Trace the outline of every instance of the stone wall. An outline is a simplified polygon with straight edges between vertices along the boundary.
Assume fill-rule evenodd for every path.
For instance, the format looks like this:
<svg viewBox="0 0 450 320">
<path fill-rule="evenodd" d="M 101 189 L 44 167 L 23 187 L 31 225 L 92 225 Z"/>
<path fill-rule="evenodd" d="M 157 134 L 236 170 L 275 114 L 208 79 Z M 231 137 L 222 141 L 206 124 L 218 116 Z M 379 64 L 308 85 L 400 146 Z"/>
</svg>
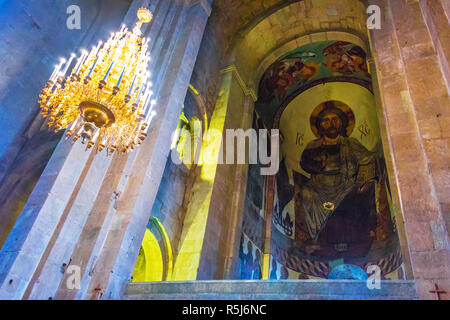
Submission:
<svg viewBox="0 0 450 320">
<path fill-rule="evenodd" d="M 39 114 L 39 107 L 37 103 L 40 91 L 48 79 L 60 57 L 66 57 L 82 48 L 88 48 L 109 35 L 110 31 L 118 28 L 130 4 L 130 0 L 115 0 L 113 6 L 109 0 L 79 0 L 75 1 L 14 1 L 0 3 L 3 7 L 0 13 L 0 32 L 2 36 L 0 40 L 0 63 L 6 67 L 0 75 L 0 124 L 3 129 L 0 135 L 0 189 L 3 196 L 8 195 L 8 200 L 1 198 L 0 213 L 0 248 L 3 243 L 27 200 L 61 136 L 49 132 L 44 124 L 44 120 Z M 81 10 L 81 29 L 69 30 L 66 26 L 66 21 L 69 16 L 66 12 L 69 5 L 78 5 Z"/>
<path fill-rule="evenodd" d="M 403 1 L 381 0 L 371 2 L 384 8 L 384 16 L 381 30 L 375 30 L 371 33 L 373 48 L 378 75 L 383 112 L 394 165 L 394 176 L 400 198 L 405 230 L 409 251 L 413 276 L 418 286 L 419 297 L 423 299 L 433 298 L 430 292 L 436 283 L 449 290 L 449 276 L 448 200 L 449 188 L 449 130 L 448 126 L 450 101 L 445 72 L 448 51 L 439 39 L 449 34 L 449 26 L 444 15 L 428 15 L 435 5 L 444 3 L 439 1 Z M 446 31 L 436 33 L 438 26 Z"/>
<path fill-rule="evenodd" d="M 430 56 L 431 64 L 427 64 L 427 61 L 422 62 L 428 65 L 432 64 L 432 68 L 427 75 L 427 79 L 423 78 L 417 79 L 418 82 L 427 83 L 433 78 L 432 86 L 435 87 L 431 96 L 424 99 L 431 100 L 429 104 L 440 105 L 440 108 L 421 121 L 424 124 L 425 130 L 430 130 L 424 134 L 424 145 L 431 163 L 431 170 L 435 181 L 442 212 L 448 231 L 450 227 L 450 200 L 447 198 L 450 193 L 450 174 L 449 170 L 450 156 L 449 152 L 450 140 L 450 115 L 449 111 L 450 101 L 448 94 L 450 86 L 450 28 L 449 24 L 450 20 L 446 13 L 450 13 L 450 2 L 442 0 L 436 1 L 432 1 L 428 0 L 419 2 L 432 42 L 434 46 L 437 57 Z"/>
</svg>

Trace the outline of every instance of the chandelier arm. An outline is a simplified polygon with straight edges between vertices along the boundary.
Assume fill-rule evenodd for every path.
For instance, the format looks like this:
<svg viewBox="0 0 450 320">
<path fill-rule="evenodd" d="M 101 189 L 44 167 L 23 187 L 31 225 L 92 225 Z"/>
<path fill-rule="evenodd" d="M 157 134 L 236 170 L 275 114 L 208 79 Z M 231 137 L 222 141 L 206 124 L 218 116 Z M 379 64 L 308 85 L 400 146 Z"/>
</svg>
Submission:
<svg viewBox="0 0 450 320">
<path fill-rule="evenodd" d="M 142 38 L 140 28 L 143 23 L 151 22 L 152 14 L 146 9 L 142 8 L 137 11 L 139 20 L 134 30 L 129 30 L 124 26 L 117 32 L 112 34 L 105 44 L 101 41 L 89 51 L 83 50 L 71 70 L 70 68 L 76 57 L 73 53 L 68 60 L 61 59 L 39 96 L 42 116 L 48 117 L 47 124 L 56 131 L 67 128 L 66 133 L 66 139 L 71 138 L 76 141 L 82 138 L 82 143 L 87 143 L 86 150 L 93 147 L 98 152 L 106 149 L 107 154 L 128 152 L 132 150 L 145 138 L 149 123 L 154 115 L 151 88 L 151 83 L 146 83 L 149 77 L 148 66 L 150 59 L 148 53 L 148 39 Z"/>
</svg>

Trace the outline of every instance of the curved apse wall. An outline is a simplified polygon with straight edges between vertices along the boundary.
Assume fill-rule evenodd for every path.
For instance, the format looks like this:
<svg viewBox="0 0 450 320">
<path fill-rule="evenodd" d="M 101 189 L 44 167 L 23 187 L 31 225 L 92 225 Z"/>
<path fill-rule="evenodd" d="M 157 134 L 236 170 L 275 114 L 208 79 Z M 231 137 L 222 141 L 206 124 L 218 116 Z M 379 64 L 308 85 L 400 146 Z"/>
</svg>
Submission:
<svg viewBox="0 0 450 320">
<path fill-rule="evenodd" d="M 338 265 L 349 264 L 365 269 L 371 264 L 379 265 L 383 278 L 403 278 L 401 254 L 392 209 L 390 188 L 384 159 L 370 76 L 366 63 L 366 55 L 361 48 L 346 42 L 323 42 L 308 45 L 295 50 L 273 64 L 264 75 L 260 85 L 259 100 L 255 106 L 259 121 L 267 127 L 279 128 L 281 139 L 281 162 L 274 189 L 274 204 L 271 246 L 270 279 L 287 279 L 328 278 L 331 270 Z M 251 175 L 254 170 L 250 167 L 243 227 L 243 239 L 241 247 L 241 275 L 248 279 L 249 248 L 256 247 L 257 251 L 262 247 L 263 240 L 260 235 L 264 225 L 261 194 L 265 192 L 261 180 Z"/>
</svg>

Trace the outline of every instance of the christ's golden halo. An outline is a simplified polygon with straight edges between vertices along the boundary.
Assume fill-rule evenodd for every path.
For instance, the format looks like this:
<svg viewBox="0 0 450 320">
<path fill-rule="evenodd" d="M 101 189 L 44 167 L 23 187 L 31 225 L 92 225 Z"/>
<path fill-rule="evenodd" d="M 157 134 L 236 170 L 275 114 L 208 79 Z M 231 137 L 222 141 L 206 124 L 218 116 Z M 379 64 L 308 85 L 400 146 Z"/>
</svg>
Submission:
<svg viewBox="0 0 450 320">
<path fill-rule="evenodd" d="M 355 125 L 355 117 L 353 112 L 351 108 L 343 102 L 337 101 L 331 100 L 333 101 L 328 101 L 320 104 L 314 109 L 311 115 L 310 120 L 311 129 L 316 137 L 320 137 L 319 130 L 316 125 L 317 119 L 323 110 L 327 109 L 336 108 L 343 112 L 341 117 L 346 117 L 343 119 L 343 123 L 347 123 L 346 130 L 346 137 L 350 136 L 354 129 Z"/>
<path fill-rule="evenodd" d="M 330 202 L 327 202 L 323 203 L 324 210 L 325 209 L 331 211 L 332 211 L 336 208 L 335 207 L 334 203 Z"/>
</svg>

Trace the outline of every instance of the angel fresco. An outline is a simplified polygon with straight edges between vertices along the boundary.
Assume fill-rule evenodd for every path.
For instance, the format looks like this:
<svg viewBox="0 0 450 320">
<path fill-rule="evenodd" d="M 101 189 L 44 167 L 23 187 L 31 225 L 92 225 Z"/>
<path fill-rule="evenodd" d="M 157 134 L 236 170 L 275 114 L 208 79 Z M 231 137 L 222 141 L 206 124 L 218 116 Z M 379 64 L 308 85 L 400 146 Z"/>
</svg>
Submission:
<svg viewBox="0 0 450 320">
<path fill-rule="evenodd" d="M 262 81 L 259 94 L 260 96 L 260 101 L 264 102 L 271 101 L 275 96 L 281 102 L 287 95 L 289 89 L 295 84 L 306 82 L 317 74 L 319 70 L 319 65 L 313 61 L 304 62 L 301 57 L 296 58 L 290 58 L 281 60 L 272 65 Z"/>
<path fill-rule="evenodd" d="M 325 42 L 319 42 L 302 50 L 297 50 L 293 52 L 271 65 L 265 73 L 261 81 L 259 88 L 259 103 L 264 105 L 273 102 L 279 104 L 283 102 L 293 91 L 313 81 L 323 79 L 324 81 L 331 77 L 340 76 L 351 77 L 355 75 L 366 79 L 370 79 L 366 58 L 368 58 L 364 50 L 360 47 L 354 44 L 343 41 L 329 41 Z"/>
<path fill-rule="evenodd" d="M 380 182 L 384 182 L 384 168 L 380 163 L 381 154 L 367 150 L 357 139 L 349 137 L 355 125 L 355 119 L 352 110 L 346 105 L 337 101 L 328 101 L 318 106 L 312 113 L 310 120 L 312 130 L 318 138 L 310 142 L 302 153 L 300 164 L 303 170 L 310 174 L 310 179 L 294 171 L 295 189 L 296 230 L 295 234 L 296 240 L 305 245 L 306 252 L 310 254 L 317 254 L 331 257 L 358 257 L 365 256 L 369 250 L 374 240 L 381 237 L 381 233 L 391 233 L 390 224 L 390 214 L 386 204 L 386 198 L 380 195 Z M 377 201 L 383 204 L 378 206 L 383 212 L 377 212 Z"/>
<path fill-rule="evenodd" d="M 369 76 L 368 71 L 366 60 L 366 54 L 362 48 L 347 42 L 339 41 L 330 45 L 323 50 L 323 54 L 326 58 L 326 64 L 328 69 L 335 73 L 339 73 L 345 75 L 350 75 L 354 73 L 360 73 L 366 76 Z"/>
<path fill-rule="evenodd" d="M 328 262 L 344 259 L 348 263 L 362 264 L 385 258 L 388 253 L 398 257 L 398 240 L 395 229 L 395 222 L 391 215 L 392 202 L 383 153 L 373 110 L 364 105 L 351 107 L 339 101 L 328 101 L 319 105 L 311 113 L 310 104 L 315 98 L 344 96 L 340 88 L 347 82 L 370 88 L 371 77 L 368 71 L 367 54 L 360 46 L 348 42 L 331 40 L 309 44 L 293 50 L 271 65 L 264 74 L 259 85 L 258 100 L 255 105 L 261 118 L 269 127 L 273 118 L 280 129 L 280 137 L 285 135 L 286 139 L 281 148 L 282 152 L 274 189 L 273 227 L 273 246 L 277 261 L 291 270 L 315 277 L 326 277 Z M 401 258 L 387 263 L 383 272 L 396 268 Z M 311 89 L 317 92 L 310 100 L 299 96 Z M 346 100 L 357 101 L 352 92 Z M 307 123 L 310 115 L 310 133 Z M 356 127 L 355 113 L 359 119 Z M 338 88 L 336 92 L 327 88 Z M 311 139 L 312 132 L 317 138 Z M 361 100 L 362 105 L 369 101 Z"/>
</svg>

